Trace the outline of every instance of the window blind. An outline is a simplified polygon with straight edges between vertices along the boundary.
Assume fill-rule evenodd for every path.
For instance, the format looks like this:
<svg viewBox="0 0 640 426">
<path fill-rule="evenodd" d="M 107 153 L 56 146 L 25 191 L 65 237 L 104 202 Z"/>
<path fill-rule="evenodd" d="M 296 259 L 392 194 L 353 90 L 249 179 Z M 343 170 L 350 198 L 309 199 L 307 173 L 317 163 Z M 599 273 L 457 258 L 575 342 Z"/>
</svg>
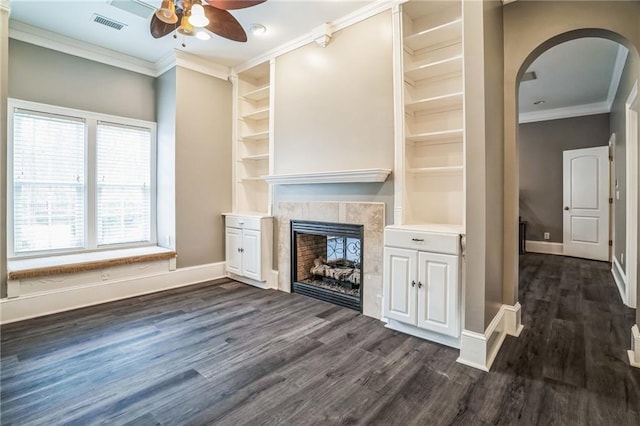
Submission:
<svg viewBox="0 0 640 426">
<path fill-rule="evenodd" d="M 96 196 L 97 224 L 97 245 L 103 245 L 150 241 L 151 237 L 151 134 L 149 129 L 131 127 L 103 122 L 99 122 L 97 128 L 97 192 Z"/>
<path fill-rule="evenodd" d="M 41 113 L 26 110 L 16 109 L 13 115 L 13 191 L 14 253 L 34 251 L 79 248 L 84 246 L 85 206 L 85 120 Z"/>
</svg>

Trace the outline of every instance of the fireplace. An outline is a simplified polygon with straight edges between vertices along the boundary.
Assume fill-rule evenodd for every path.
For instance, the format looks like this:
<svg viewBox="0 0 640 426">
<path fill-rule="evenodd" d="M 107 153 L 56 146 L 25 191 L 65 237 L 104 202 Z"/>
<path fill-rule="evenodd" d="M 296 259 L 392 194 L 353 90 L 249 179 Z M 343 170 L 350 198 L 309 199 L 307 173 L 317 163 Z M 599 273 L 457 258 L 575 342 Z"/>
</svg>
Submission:
<svg viewBox="0 0 640 426">
<path fill-rule="evenodd" d="M 363 225 L 291 220 L 291 268 L 292 292 L 301 294 L 362 312 L 363 280 L 362 254 L 363 250 Z"/>
</svg>

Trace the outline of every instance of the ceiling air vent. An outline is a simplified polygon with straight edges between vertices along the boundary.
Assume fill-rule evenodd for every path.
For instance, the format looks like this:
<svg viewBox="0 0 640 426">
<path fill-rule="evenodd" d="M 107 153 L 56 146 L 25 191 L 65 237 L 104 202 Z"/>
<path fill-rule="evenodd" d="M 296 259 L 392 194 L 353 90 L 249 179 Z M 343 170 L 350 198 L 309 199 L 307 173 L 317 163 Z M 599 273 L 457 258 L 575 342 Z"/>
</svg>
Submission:
<svg viewBox="0 0 640 426">
<path fill-rule="evenodd" d="M 92 21 L 106 26 L 117 30 L 121 30 L 128 25 L 125 24 L 103 16 L 102 15 L 94 14 L 92 17 Z"/>
<path fill-rule="evenodd" d="M 538 79 L 536 74 L 535 71 L 528 71 L 530 72 L 526 72 L 522 77 L 521 82 L 529 81 Z"/>
</svg>

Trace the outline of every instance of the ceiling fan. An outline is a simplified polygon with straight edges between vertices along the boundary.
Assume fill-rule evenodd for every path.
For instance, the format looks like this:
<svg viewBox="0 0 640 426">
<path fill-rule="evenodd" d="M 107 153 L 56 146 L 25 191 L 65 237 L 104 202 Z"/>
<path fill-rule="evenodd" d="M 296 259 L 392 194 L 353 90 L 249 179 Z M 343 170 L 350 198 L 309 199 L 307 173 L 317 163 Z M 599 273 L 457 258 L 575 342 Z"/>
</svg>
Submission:
<svg viewBox="0 0 640 426">
<path fill-rule="evenodd" d="M 202 29 L 206 29 L 219 36 L 238 42 L 247 42 L 247 35 L 241 25 L 227 10 L 248 8 L 262 3 L 267 0 L 165 0 L 151 18 L 150 27 L 150 33 L 155 39 L 163 37 L 174 31 L 185 36 L 195 36 L 200 39 L 208 40 L 211 36 Z M 178 35 L 174 33 L 174 39 Z"/>
</svg>

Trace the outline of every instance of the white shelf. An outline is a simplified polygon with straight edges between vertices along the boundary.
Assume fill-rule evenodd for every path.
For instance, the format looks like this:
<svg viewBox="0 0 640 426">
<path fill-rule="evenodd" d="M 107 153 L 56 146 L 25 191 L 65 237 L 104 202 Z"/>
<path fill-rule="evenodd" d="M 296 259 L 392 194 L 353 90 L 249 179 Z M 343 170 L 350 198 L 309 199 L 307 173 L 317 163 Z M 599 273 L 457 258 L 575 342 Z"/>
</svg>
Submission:
<svg viewBox="0 0 640 426">
<path fill-rule="evenodd" d="M 241 161 L 255 161 L 266 160 L 269 158 L 269 154 L 256 154 L 258 155 L 253 155 L 245 156 L 241 158 Z"/>
<path fill-rule="evenodd" d="M 267 85 L 248 92 L 241 96 L 242 99 L 245 100 L 254 102 L 269 99 L 270 87 L 271 86 Z"/>
<path fill-rule="evenodd" d="M 464 170 L 463 166 L 444 166 L 440 167 L 435 167 L 413 168 L 409 168 L 407 172 L 414 174 L 462 174 L 463 170 Z"/>
<path fill-rule="evenodd" d="M 463 134 L 463 129 L 453 129 L 451 130 L 446 130 L 440 131 L 413 134 L 409 134 L 405 137 L 407 142 L 419 142 L 439 144 L 444 143 L 453 143 L 462 142 Z"/>
<path fill-rule="evenodd" d="M 459 43 L 461 42 L 462 32 L 462 21 L 461 17 L 446 23 L 408 36 L 404 38 L 404 45 L 413 50 L 431 49 L 447 45 Z"/>
<path fill-rule="evenodd" d="M 269 130 L 265 130 L 263 131 L 262 131 L 251 134 L 241 136 L 242 141 L 268 141 L 269 134 Z"/>
<path fill-rule="evenodd" d="M 244 120 L 250 120 L 254 121 L 261 120 L 265 119 L 269 117 L 269 107 L 266 107 L 252 112 L 248 114 L 243 115 L 242 118 Z"/>
<path fill-rule="evenodd" d="M 448 94 L 440 96 L 421 99 L 415 101 L 407 102 L 405 105 L 405 111 L 411 112 L 422 111 L 439 111 L 455 109 L 461 109 L 463 104 L 463 92 L 458 92 L 456 93 Z"/>
<path fill-rule="evenodd" d="M 405 78 L 408 78 L 414 81 L 446 76 L 447 75 L 458 74 L 462 72 L 462 55 L 457 55 L 452 57 L 437 61 L 432 62 L 428 61 L 423 63 L 419 62 L 407 67 L 405 71 Z"/>
</svg>

